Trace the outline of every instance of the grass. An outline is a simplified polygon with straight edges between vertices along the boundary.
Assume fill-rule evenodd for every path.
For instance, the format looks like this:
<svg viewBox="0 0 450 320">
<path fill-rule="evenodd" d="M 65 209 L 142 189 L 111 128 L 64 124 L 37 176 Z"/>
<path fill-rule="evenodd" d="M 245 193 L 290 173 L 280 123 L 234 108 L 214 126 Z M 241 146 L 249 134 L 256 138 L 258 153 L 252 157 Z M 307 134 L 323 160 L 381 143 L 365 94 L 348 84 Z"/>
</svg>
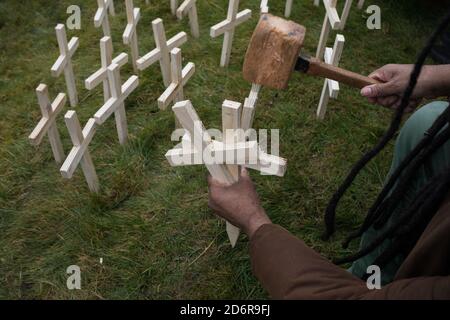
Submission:
<svg viewBox="0 0 450 320">
<path fill-rule="evenodd" d="M 68 37 L 80 36 L 80 47 L 73 60 L 81 104 L 76 110 L 82 124 L 102 105 L 101 87 L 91 92 L 84 89 L 82 81 L 100 66 L 99 43 L 102 30 L 92 27 L 96 1 L 27 1 L 1 0 L 0 8 L 0 299 L 186 299 L 227 298 L 257 299 L 269 297 L 252 275 L 248 252 L 248 240 L 243 236 L 234 250 L 228 244 L 224 226 L 207 208 L 206 170 L 202 167 L 171 168 L 163 156 L 173 145 L 169 138 L 173 128 L 173 114 L 158 110 L 156 100 L 164 89 L 158 65 L 153 66 L 140 75 L 140 85 L 126 102 L 130 139 L 127 145 L 119 146 L 112 118 L 99 129 L 90 147 L 101 185 L 101 191 L 97 196 L 90 193 L 79 168 L 72 180 L 63 180 L 46 139 L 38 149 L 30 146 L 26 138 L 40 117 L 34 90 L 40 82 L 48 84 L 52 98 L 65 90 L 64 80 L 50 77 L 50 67 L 59 54 L 53 28 L 67 19 L 66 8 L 76 2 L 82 9 L 82 30 L 68 32 Z M 314 115 L 324 80 L 295 75 L 288 90 L 283 92 L 263 90 L 256 114 L 255 128 L 281 128 L 281 155 L 290 161 L 285 178 L 267 177 L 252 173 L 264 206 L 273 220 L 286 228 L 327 257 L 345 254 L 339 243 L 358 223 L 381 187 L 390 162 L 392 145 L 367 167 L 357 179 L 339 207 L 338 234 L 328 243 L 320 239 L 323 212 L 328 200 L 354 161 L 380 138 L 389 122 L 391 112 L 367 103 L 356 90 L 343 86 L 338 100 L 331 101 L 325 121 L 318 122 Z M 222 0 L 198 0 L 201 38 L 191 39 L 182 47 L 185 63 L 193 60 L 198 70 L 184 91 L 208 128 L 220 128 L 221 103 L 225 98 L 243 102 L 251 87 L 241 78 L 241 67 L 249 38 L 256 24 L 259 0 L 242 0 L 240 6 L 252 9 L 255 17 L 237 29 L 230 68 L 219 68 L 221 40 L 209 38 L 209 27 L 225 18 L 227 3 Z M 345 32 L 346 41 L 341 66 L 366 74 L 387 63 L 412 63 L 441 14 L 438 8 L 432 9 L 414 1 L 380 1 L 383 23 L 382 30 L 370 31 L 364 26 L 368 15 L 353 7 Z M 179 22 L 170 13 L 168 1 L 154 1 L 147 7 L 143 1 L 135 0 L 135 5 L 142 8 L 142 19 L 138 27 L 141 55 L 154 47 L 150 21 L 158 17 L 163 18 L 168 36 L 189 28 L 186 20 Z M 315 8 L 310 0 L 295 2 L 292 18 L 309 28 L 305 49 L 314 54 L 323 19 L 324 7 Z M 120 39 L 126 22 L 123 1 L 116 1 L 118 15 L 111 19 L 115 52 L 127 51 Z M 82 269 L 82 290 L 70 291 L 66 288 L 66 268 L 74 263 Z M 57 120 L 67 153 L 71 143 L 61 115 Z M 273 13 L 282 15 L 284 2 L 272 0 L 270 5 Z M 133 73 L 128 65 L 121 74 L 124 79 Z"/>
</svg>

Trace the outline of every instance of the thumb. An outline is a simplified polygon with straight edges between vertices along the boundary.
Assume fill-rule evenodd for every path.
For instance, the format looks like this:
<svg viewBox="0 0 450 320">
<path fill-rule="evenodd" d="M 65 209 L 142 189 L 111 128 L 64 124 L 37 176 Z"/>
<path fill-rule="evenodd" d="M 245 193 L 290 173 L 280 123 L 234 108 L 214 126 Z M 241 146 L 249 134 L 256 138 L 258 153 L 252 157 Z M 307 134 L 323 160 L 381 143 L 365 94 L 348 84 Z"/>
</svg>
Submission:
<svg viewBox="0 0 450 320">
<path fill-rule="evenodd" d="M 392 95 L 396 95 L 398 93 L 396 88 L 395 87 L 392 83 L 388 82 L 389 83 L 377 84 L 376 84 L 364 87 L 361 91 L 361 95 L 368 98 L 372 98 L 383 97 Z"/>
</svg>

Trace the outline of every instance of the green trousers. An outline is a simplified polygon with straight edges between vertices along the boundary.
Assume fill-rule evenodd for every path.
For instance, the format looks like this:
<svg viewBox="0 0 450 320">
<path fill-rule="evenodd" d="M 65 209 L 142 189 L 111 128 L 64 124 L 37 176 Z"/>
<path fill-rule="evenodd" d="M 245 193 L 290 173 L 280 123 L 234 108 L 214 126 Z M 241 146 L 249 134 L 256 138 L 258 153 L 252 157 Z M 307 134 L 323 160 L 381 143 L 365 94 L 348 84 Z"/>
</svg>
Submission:
<svg viewBox="0 0 450 320">
<path fill-rule="evenodd" d="M 414 113 L 407 121 L 401 130 L 395 145 L 394 155 L 392 165 L 388 177 L 392 174 L 402 161 L 422 139 L 425 133 L 431 126 L 437 118 L 448 106 L 448 102 L 436 101 L 424 106 Z M 417 172 L 413 181 L 410 186 L 405 198 L 402 201 L 390 219 L 382 229 L 376 230 L 372 228 L 363 234 L 361 240 L 360 247 L 364 248 L 389 227 L 396 218 L 396 214 L 407 207 L 426 183 L 437 174 L 450 165 L 450 140 L 434 153 Z M 374 261 L 395 239 L 393 240 L 387 240 L 376 249 L 366 256 L 355 261 L 349 271 L 355 275 L 361 278 L 366 274 L 368 266 L 372 265 Z M 406 257 L 398 256 L 381 270 L 382 285 L 392 282 L 398 269 Z"/>
</svg>

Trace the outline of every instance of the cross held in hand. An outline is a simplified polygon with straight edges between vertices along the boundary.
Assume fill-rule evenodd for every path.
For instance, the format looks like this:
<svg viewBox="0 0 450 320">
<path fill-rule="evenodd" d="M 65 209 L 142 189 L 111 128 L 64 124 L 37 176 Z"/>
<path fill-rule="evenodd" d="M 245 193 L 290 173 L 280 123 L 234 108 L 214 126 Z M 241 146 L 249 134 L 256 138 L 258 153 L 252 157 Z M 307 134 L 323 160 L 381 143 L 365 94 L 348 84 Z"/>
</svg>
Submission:
<svg viewBox="0 0 450 320">
<path fill-rule="evenodd" d="M 177 19 L 182 20 L 185 15 L 188 15 L 191 32 L 192 36 L 198 39 L 200 35 L 199 30 L 198 15 L 196 3 L 197 0 L 185 0 L 176 11 Z"/>
<path fill-rule="evenodd" d="M 163 22 L 160 18 L 153 20 L 152 24 L 156 46 L 156 48 L 139 59 L 138 58 L 137 65 L 138 69 L 142 71 L 146 69 L 159 60 L 164 84 L 166 87 L 170 85 L 171 81 L 170 58 L 170 51 L 177 47 L 179 47 L 187 41 L 187 35 L 185 32 L 181 32 L 176 35 L 167 41 L 165 32 Z"/>
<path fill-rule="evenodd" d="M 65 120 L 73 145 L 73 147 L 62 166 L 60 170 L 63 177 L 67 179 L 71 179 L 78 165 L 81 164 L 82 170 L 89 187 L 92 192 L 99 192 L 99 186 L 98 179 L 88 147 L 95 134 L 97 125 L 96 124 L 95 119 L 89 119 L 84 129 L 82 129 L 75 111 L 70 110 L 66 113 Z"/>
<path fill-rule="evenodd" d="M 63 71 L 64 72 L 67 89 L 69 97 L 70 105 L 74 108 L 78 103 L 78 98 L 73 68 L 71 60 L 79 45 L 79 40 L 76 36 L 72 38 L 68 44 L 67 37 L 64 24 L 58 24 L 55 29 L 59 48 L 60 52 L 60 55 L 57 60 L 51 68 L 51 72 L 54 77 L 59 77 Z"/>
<path fill-rule="evenodd" d="M 126 144 L 128 137 L 128 132 L 124 100 L 137 88 L 139 82 L 138 77 L 134 75 L 129 78 L 123 85 L 121 84 L 120 67 L 118 64 L 112 64 L 107 68 L 109 83 L 110 84 L 111 98 L 107 100 L 105 104 L 95 113 L 94 118 L 98 124 L 102 124 L 114 113 L 120 144 Z"/>
<path fill-rule="evenodd" d="M 180 48 L 176 48 L 171 51 L 171 69 L 172 81 L 165 91 L 158 99 L 158 104 L 159 108 L 165 110 L 170 103 L 184 101 L 184 87 L 195 72 L 195 64 L 191 62 L 188 63 L 184 69 L 182 66 L 182 54 Z"/>
<path fill-rule="evenodd" d="M 239 5 L 239 0 L 230 0 L 228 10 L 227 19 L 211 27 L 210 34 L 211 37 L 214 38 L 224 34 L 224 39 L 221 57 L 220 65 L 224 67 L 228 66 L 230 61 L 232 45 L 235 31 L 235 29 L 237 26 L 251 18 L 252 10 L 246 9 L 238 13 Z"/>
<path fill-rule="evenodd" d="M 137 26 L 140 19 L 140 8 L 134 8 L 133 0 L 126 0 L 127 21 L 128 21 L 127 25 L 123 34 L 123 44 L 130 46 L 132 63 L 134 72 L 138 74 L 137 61 L 139 58 L 139 52 L 137 32 Z"/>
<path fill-rule="evenodd" d="M 222 142 L 213 140 L 205 128 L 192 105 L 190 101 L 183 101 L 179 102 L 172 108 L 176 116 L 186 132 L 181 144 L 166 153 L 166 158 L 172 166 L 176 166 L 198 164 L 204 164 L 211 175 L 217 180 L 226 184 L 232 184 L 238 181 L 239 173 L 236 169 L 238 165 L 243 165 L 247 167 L 257 169 L 261 168 L 262 161 L 279 166 L 274 172 L 281 176 L 285 174 L 286 160 L 275 156 L 264 154 L 260 149 L 256 141 L 245 142 L 240 130 L 241 108 L 241 104 L 236 102 L 226 100 L 223 104 L 223 125 L 224 129 L 232 129 L 222 133 L 225 135 Z M 239 230 L 230 224 L 227 224 L 227 231 L 232 247 L 236 244 L 237 239 L 239 235 Z M 205 161 L 202 156 L 204 150 L 209 150 L 216 155 L 222 155 L 218 158 L 223 162 L 217 162 L 217 157 L 212 161 Z M 184 162 L 185 158 L 189 163 Z"/>
<path fill-rule="evenodd" d="M 59 93 L 55 100 L 51 104 L 49 97 L 47 84 L 40 84 L 36 90 L 39 105 L 41 110 L 42 118 L 29 136 L 30 143 L 36 146 L 40 145 L 45 134 L 47 134 L 49 139 L 54 158 L 57 163 L 61 163 L 65 158 L 63 147 L 57 127 L 56 122 L 57 117 L 64 107 L 66 100 L 66 95 L 63 93 Z"/>
<path fill-rule="evenodd" d="M 111 97 L 110 89 L 110 85 L 108 75 L 107 68 L 113 64 L 116 64 L 120 67 L 124 66 L 128 60 L 128 54 L 122 53 L 114 59 L 112 57 L 113 53 L 113 49 L 112 40 L 110 37 L 104 37 L 100 40 L 101 60 L 101 68 L 94 73 L 85 80 L 85 86 L 87 90 L 92 90 L 96 87 L 101 83 L 103 83 L 104 101 L 107 102 Z"/>
</svg>

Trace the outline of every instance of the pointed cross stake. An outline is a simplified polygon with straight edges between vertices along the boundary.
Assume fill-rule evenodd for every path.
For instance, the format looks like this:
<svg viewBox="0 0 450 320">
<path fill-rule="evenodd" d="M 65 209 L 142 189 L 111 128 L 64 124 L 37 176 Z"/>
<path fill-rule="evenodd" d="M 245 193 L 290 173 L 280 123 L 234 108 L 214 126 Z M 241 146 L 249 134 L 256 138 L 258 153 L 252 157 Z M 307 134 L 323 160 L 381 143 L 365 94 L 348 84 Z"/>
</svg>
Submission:
<svg viewBox="0 0 450 320">
<path fill-rule="evenodd" d="M 261 11 L 262 15 L 264 13 L 268 13 L 269 11 L 268 0 L 262 0 L 260 6 Z"/>
<path fill-rule="evenodd" d="M 49 99 L 48 88 L 46 84 L 40 84 L 36 90 L 38 100 L 42 115 L 42 117 L 38 124 L 29 136 L 30 143 L 36 146 L 40 145 L 45 134 L 47 134 L 49 139 L 54 158 L 57 163 L 61 163 L 65 157 L 63 147 L 56 124 L 56 118 L 63 108 L 66 101 L 66 95 L 60 92 L 52 104 Z"/>
<path fill-rule="evenodd" d="M 111 98 L 110 87 L 108 76 L 107 68 L 113 64 L 117 64 L 120 67 L 124 66 L 127 62 L 128 58 L 127 54 L 122 53 L 114 59 L 112 59 L 113 50 L 112 43 L 112 39 L 109 37 L 104 37 L 100 40 L 101 56 L 101 68 L 85 80 L 85 85 L 86 89 L 91 90 L 98 86 L 101 82 L 103 83 L 104 101 L 107 102 Z"/>
<path fill-rule="evenodd" d="M 93 192 L 98 192 L 99 188 L 98 178 L 89 152 L 88 147 L 96 131 L 96 124 L 95 120 L 91 118 L 87 123 L 83 130 L 82 130 L 75 111 L 68 111 L 65 116 L 65 120 L 73 145 L 73 147 L 66 159 L 60 170 L 63 177 L 67 179 L 71 179 L 76 169 L 80 163 L 89 188 Z"/>
<path fill-rule="evenodd" d="M 114 0 L 105 0 L 105 2 L 106 2 L 109 9 L 109 13 L 113 16 L 117 15 L 116 14 L 115 11 Z"/>
<path fill-rule="evenodd" d="M 322 93 L 317 111 L 317 118 L 321 120 L 324 119 L 328 103 L 330 98 L 336 99 L 338 97 L 339 89 L 339 83 L 333 80 L 326 79 L 323 87 Z M 333 49 L 327 47 L 325 51 L 324 61 L 328 64 L 338 66 L 342 53 L 345 40 L 344 36 L 339 33 L 336 37 Z"/>
<path fill-rule="evenodd" d="M 242 140 L 241 131 L 233 131 L 240 126 L 241 108 L 241 104 L 227 100 L 223 104 L 223 123 L 224 129 L 232 129 L 224 132 L 224 142 L 213 141 L 204 127 L 190 101 L 183 101 L 178 103 L 172 108 L 176 116 L 186 132 L 182 143 L 166 153 L 166 158 L 172 166 L 178 166 L 196 164 L 204 164 L 212 176 L 220 182 L 228 184 L 232 184 L 238 181 L 239 176 L 238 165 L 243 165 L 246 167 L 255 169 L 268 174 L 283 176 L 286 168 L 286 161 L 281 158 L 263 153 L 258 146 L 256 141 L 245 142 Z M 227 232 L 233 248 L 236 243 L 239 233 L 239 229 L 227 223 Z M 220 161 L 215 162 L 205 161 L 202 157 L 203 151 L 209 149 L 216 155 L 220 154 Z M 270 170 L 263 167 L 268 165 L 271 167 Z"/>
<path fill-rule="evenodd" d="M 199 30 L 198 15 L 197 11 L 196 2 L 198 0 L 185 0 L 176 11 L 177 18 L 181 21 L 186 14 L 187 14 L 189 18 L 189 22 L 192 36 L 196 38 L 199 38 L 200 34 L 199 35 Z"/>
<path fill-rule="evenodd" d="M 171 67 L 172 81 L 164 93 L 159 97 L 158 101 L 158 105 L 160 109 L 165 110 L 170 103 L 183 101 L 184 99 L 183 87 L 184 87 L 195 72 L 195 64 L 191 62 L 188 63 L 185 68 L 182 68 L 182 57 L 180 48 L 176 48 L 171 51 Z"/>
<path fill-rule="evenodd" d="M 316 54 L 316 58 L 321 59 L 323 58 L 329 35 L 331 30 L 344 30 L 345 26 L 348 19 L 353 0 L 346 0 L 341 16 L 340 17 L 336 9 L 337 0 L 323 0 L 326 11 L 321 33 Z"/>
<path fill-rule="evenodd" d="M 97 28 L 102 27 L 104 36 L 111 36 L 110 23 L 109 25 L 108 11 L 110 7 L 112 2 L 111 2 L 107 0 L 97 0 L 98 4 L 98 8 L 94 17 L 94 26 Z"/>
<path fill-rule="evenodd" d="M 156 48 L 139 59 L 138 58 L 137 65 L 138 69 L 142 71 L 146 69 L 159 60 L 164 83 L 167 88 L 171 82 L 170 57 L 170 51 L 177 47 L 179 47 L 187 41 L 187 35 L 185 32 L 181 32 L 176 35 L 167 41 L 165 32 L 163 22 L 162 20 L 158 18 L 152 22 L 153 31 L 156 44 Z"/>
<path fill-rule="evenodd" d="M 121 86 L 120 70 L 120 66 L 116 64 L 113 64 L 107 68 L 108 72 L 108 77 L 110 85 L 111 97 L 96 113 L 94 117 L 98 124 L 103 124 L 114 112 L 116 123 L 120 144 L 126 144 L 128 137 L 127 121 L 124 102 L 127 97 L 137 88 L 139 81 L 137 76 L 133 75 Z"/>
<path fill-rule="evenodd" d="M 252 10 L 246 9 L 238 13 L 239 5 L 239 0 L 230 0 L 228 10 L 227 19 L 210 28 L 210 36 L 214 38 L 224 34 L 224 39 L 221 57 L 221 61 L 220 65 L 224 67 L 228 66 L 230 59 L 233 40 L 236 27 L 247 20 L 251 18 Z"/>
<path fill-rule="evenodd" d="M 79 39 L 76 37 L 72 38 L 68 44 L 67 37 L 64 24 L 58 24 L 55 29 L 59 48 L 60 51 L 60 55 L 55 63 L 51 68 L 51 72 L 54 77 L 59 77 L 63 71 L 64 72 L 67 89 L 71 106 L 74 107 L 78 104 L 78 98 L 75 80 L 72 63 L 71 59 L 78 47 L 79 43 Z"/>
<path fill-rule="evenodd" d="M 170 5 L 172 14 L 175 15 L 176 15 L 176 11 L 178 6 L 178 0 L 170 0 Z"/>
<path fill-rule="evenodd" d="M 126 4 L 127 18 L 128 23 L 126 28 L 123 34 L 123 43 L 130 46 L 133 69 L 136 74 L 138 73 L 137 62 L 139 58 L 139 52 L 137 32 L 137 25 L 140 19 L 140 8 L 134 8 L 133 4 L 133 0 L 126 0 Z"/>
<path fill-rule="evenodd" d="M 285 15 L 285 17 L 289 18 L 291 14 L 292 10 L 293 0 L 286 0 Z"/>
<path fill-rule="evenodd" d="M 358 4 L 357 5 L 358 8 L 361 9 L 363 8 L 365 0 L 359 0 Z"/>
<path fill-rule="evenodd" d="M 256 105 L 256 104 L 258 100 L 258 96 L 261 89 L 261 85 L 256 84 L 252 84 L 252 87 L 248 98 L 246 98 L 244 104 L 242 113 L 241 124 L 242 129 L 245 130 L 251 129 L 253 127 L 253 123 Z"/>
</svg>

